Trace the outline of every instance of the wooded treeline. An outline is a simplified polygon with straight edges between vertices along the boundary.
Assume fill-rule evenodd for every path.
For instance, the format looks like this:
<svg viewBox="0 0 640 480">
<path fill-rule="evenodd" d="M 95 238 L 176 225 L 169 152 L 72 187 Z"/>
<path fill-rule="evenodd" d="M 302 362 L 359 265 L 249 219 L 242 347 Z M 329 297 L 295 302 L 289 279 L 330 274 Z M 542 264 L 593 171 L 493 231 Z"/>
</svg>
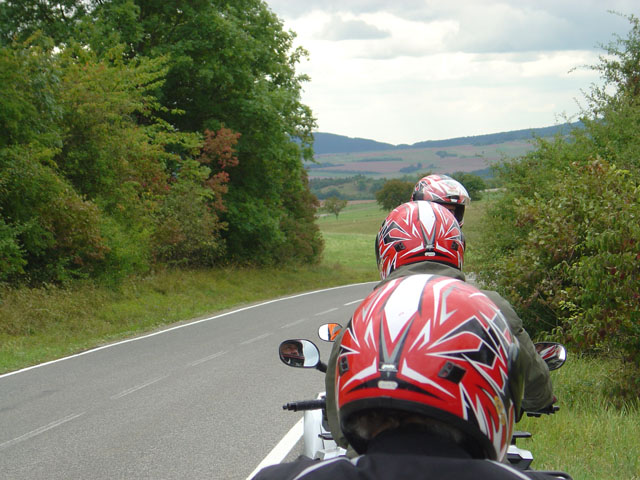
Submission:
<svg viewBox="0 0 640 480">
<path fill-rule="evenodd" d="M 532 335 L 551 335 L 569 343 L 578 351 L 621 355 L 629 369 L 620 372 L 620 377 L 636 400 L 640 385 L 640 226 L 640 25 L 638 17 L 629 15 L 630 31 L 626 37 L 617 37 L 606 46 L 598 64 L 591 67 L 602 75 L 602 85 L 594 85 L 586 96 L 581 116 L 585 128 L 572 130 L 570 136 L 538 141 L 536 148 L 522 159 L 504 164 L 496 171 L 505 193 L 488 209 L 484 230 L 477 252 L 482 255 L 478 277 L 502 291 L 514 304 Z"/>
<path fill-rule="evenodd" d="M 147 272 L 156 265 L 210 266 L 231 262 L 259 265 L 318 260 L 324 244 L 313 219 L 317 200 L 310 193 L 302 161 L 312 157 L 312 112 L 300 102 L 301 83 L 307 80 L 294 70 L 305 51 L 292 48 L 293 33 L 284 31 L 282 23 L 262 0 L 208 0 L 159 2 L 140 0 L 8 0 L 0 3 L 0 281 L 8 284 L 58 282 L 82 276 L 115 280 L 129 274 Z"/>
</svg>

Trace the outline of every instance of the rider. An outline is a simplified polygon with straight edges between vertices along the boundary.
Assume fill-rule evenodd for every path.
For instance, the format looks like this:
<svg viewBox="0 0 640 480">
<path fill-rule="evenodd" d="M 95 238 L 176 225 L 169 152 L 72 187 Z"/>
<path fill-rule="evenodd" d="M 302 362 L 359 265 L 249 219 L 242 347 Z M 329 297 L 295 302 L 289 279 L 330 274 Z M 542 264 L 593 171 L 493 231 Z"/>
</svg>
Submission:
<svg viewBox="0 0 640 480">
<path fill-rule="evenodd" d="M 453 213 L 462 228 L 465 208 L 471 201 L 469 194 L 463 185 L 455 179 L 443 174 L 432 174 L 422 178 L 416 183 L 411 199 L 413 201 L 423 200 L 430 201 L 441 204 Z"/>
<path fill-rule="evenodd" d="M 436 203 L 425 201 L 417 201 L 403 204 L 392 211 L 384 221 L 376 238 L 376 255 L 382 281 L 375 286 L 376 290 L 394 279 L 416 274 L 432 274 L 441 275 L 464 281 L 466 277 L 462 271 L 464 251 L 460 228 L 456 220 L 448 210 Z M 549 407 L 554 401 L 549 370 L 545 363 L 536 352 L 532 341 L 522 325 L 522 321 L 507 301 L 494 291 L 484 290 L 482 292 L 496 304 L 506 319 L 512 331 L 520 344 L 525 390 L 522 406 L 523 410 L 534 411 Z M 327 374 L 325 378 L 327 415 L 330 430 L 339 446 L 346 447 L 348 443 L 341 433 L 338 420 L 333 377 L 338 354 L 339 337 L 334 344 L 328 363 Z"/>
<path fill-rule="evenodd" d="M 305 358 L 303 354 L 303 347 L 301 342 L 296 340 L 288 340 L 281 343 L 280 348 L 280 356 L 284 362 L 290 365 L 295 366 L 303 366 L 304 364 Z"/>
<path fill-rule="evenodd" d="M 343 456 L 320 462 L 302 458 L 294 462 L 267 467 L 257 474 L 254 480 L 287 479 L 355 479 L 420 478 L 434 480 L 449 480 L 555 478 L 540 472 L 518 471 L 499 461 L 506 453 L 522 396 L 523 380 L 521 375 L 519 346 L 500 310 L 489 298 L 467 283 L 450 277 L 418 274 L 396 279 L 373 291 L 357 308 L 338 345 L 340 351 L 334 374 L 341 429 L 360 456 L 352 460 Z"/>
</svg>

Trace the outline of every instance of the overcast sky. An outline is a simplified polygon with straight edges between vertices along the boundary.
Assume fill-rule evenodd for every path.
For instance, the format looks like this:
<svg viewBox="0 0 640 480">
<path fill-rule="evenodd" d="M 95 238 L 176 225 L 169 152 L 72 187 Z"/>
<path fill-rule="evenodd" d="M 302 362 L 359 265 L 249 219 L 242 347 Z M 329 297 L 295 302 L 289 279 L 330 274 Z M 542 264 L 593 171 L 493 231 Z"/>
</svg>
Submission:
<svg viewBox="0 0 640 480">
<path fill-rule="evenodd" d="M 298 71 L 309 75 L 312 80 L 304 85 L 303 102 L 312 108 L 319 131 L 398 144 L 548 126 L 563 122 L 564 114 L 574 119 L 585 90 L 600 78 L 591 70 L 573 68 L 595 63 L 602 52 L 598 45 L 612 41 L 614 32 L 625 37 L 631 26 L 626 19 L 606 12 L 612 10 L 627 14 L 640 14 L 638 0 L 265 0 L 270 8 L 283 20 L 285 29 L 297 33 L 296 43 L 309 51 L 309 58 L 298 65 Z"/>
</svg>

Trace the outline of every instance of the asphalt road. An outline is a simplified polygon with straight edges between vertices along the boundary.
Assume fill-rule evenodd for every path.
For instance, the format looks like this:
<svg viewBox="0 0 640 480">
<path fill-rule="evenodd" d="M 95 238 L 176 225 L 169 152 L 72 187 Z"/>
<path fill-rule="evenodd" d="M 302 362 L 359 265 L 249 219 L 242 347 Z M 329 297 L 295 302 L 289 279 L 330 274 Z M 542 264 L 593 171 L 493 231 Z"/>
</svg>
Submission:
<svg viewBox="0 0 640 480">
<path fill-rule="evenodd" d="M 325 361 L 331 346 L 317 339 L 317 326 L 329 322 L 346 323 L 358 304 L 372 289 L 374 282 L 292 296 L 235 310 L 33 368 L 0 376 L 0 479 L 170 479 L 174 478 L 245 479 L 303 414 L 282 411 L 281 405 L 289 401 L 313 398 L 324 387 L 322 374 L 314 370 L 288 368 L 278 360 L 277 347 L 285 338 L 309 338 L 318 345 Z"/>
</svg>

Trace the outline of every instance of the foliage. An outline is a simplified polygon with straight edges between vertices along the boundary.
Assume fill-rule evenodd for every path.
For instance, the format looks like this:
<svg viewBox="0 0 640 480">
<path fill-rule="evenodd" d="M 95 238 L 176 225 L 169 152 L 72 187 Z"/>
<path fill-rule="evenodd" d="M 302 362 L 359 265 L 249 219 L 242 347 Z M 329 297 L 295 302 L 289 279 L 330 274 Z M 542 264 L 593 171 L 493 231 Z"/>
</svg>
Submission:
<svg viewBox="0 0 640 480">
<path fill-rule="evenodd" d="M 481 177 L 477 175 L 472 173 L 462 172 L 456 172 L 449 175 L 453 178 L 462 184 L 465 188 L 469 194 L 470 198 L 475 201 L 482 199 L 482 191 L 487 188 L 485 182 Z"/>
<path fill-rule="evenodd" d="M 345 208 L 347 204 L 347 200 L 340 199 L 334 196 L 328 198 L 323 202 L 322 209 L 326 211 L 335 215 L 337 220 L 340 212 Z"/>
<path fill-rule="evenodd" d="M 2 261 L 0 265 L 0 280 L 9 281 L 25 278 L 31 281 L 60 281 L 93 273 L 109 250 L 100 232 L 100 212 L 93 203 L 82 198 L 56 168 L 55 157 L 60 150 L 62 139 L 60 120 L 63 108 L 58 101 L 60 89 L 60 72 L 47 51 L 23 45 L 0 48 L 0 101 L 4 107 L 0 116 L 0 197 Z"/>
<path fill-rule="evenodd" d="M 47 281 L 62 281 L 92 273 L 109 249 L 100 233 L 100 213 L 94 204 L 81 198 L 50 166 L 44 165 L 27 149 L 15 147 L 0 153 L 0 171 L 3 187 L 0 197 L 0 207 L 4 218 L 5 242 L 9 239 L 9 261 L 7 265 L 3 259 L 0 278 L 11 280 L 15 274 L 25 274 L 29 280 L 36 282 Z"/>
<path fill-rule="evenodd" d="M 50 38 L 56 43 L 62 43 L 68 40 L 77 30 L 79 21 L 86 13 L 86 3 L 75 0 L 5 0 L 0 3 L 0 45 L 9 45 L 15 42 L 22 43 L 38 32 L 45 34 L 41 39 Z"/>
<path fill-rule="evenodd" d="M 415 182 L 406 181 L 397 179 L 392 179 L 387 181 L 379 191 L 375 194 L 377 203 L 385 210 L 389 211 L 406 202 L 410 201 Z"/>
<path fill-rule="evenodd" d="M 293 34 L 283 31 L 282 23 L 261 0 L 154 3 L 132 0 L 7 1 L 0 3 L 0 237 L 0 281 L 62 281 L 71 277 L 89 275 L 109 280 L 149 271 L 154 262 L 175 265 L 211 265 L 232 260 L 255 263 L 319 261 L 323 243 L 313 219 L 318 200 L 310 193 L 301 160 L 311 156 L 313 118 L 308 108 L 300 103 L 300 89 L 305 77 L 296 74 L 295 67 L 305 51 L 292 48 Z M 32 175 L 21 179 L 17 171 Z"/>
<path fill-rule="evenodd" d="M 214 193 L 204 185 L 211 171 L 194 160 L 185 160 L 171 189 L 156 212 L 156 226 L 153 238 L 155 258 L 171 265 L 211 266 L 223 255 L 224 245 L 220 238 L 220 230 L 224 226 L 209 206 L 215 200 Z"/>
<path fill-rule="evenodd" d="M 631 391 L 640 391 L 636 373 L 640 367 L 640 296 L 637 292 L 640 232 L 638 220 L 640 213 L 640 165 L 637 155 L 640 138 L 640 96 L 633 86 L 640 75 L 640 26 L 637 18 L 630 16 L 631 30 L 627 39 L 619 38 L 607 48 L 609 56 L 603 57 L 596 69 L 602 72 L 605 86 L 593 88 L 588 98 L 590 110 L 583 111 L 584 129 L 573 130 L 570 138 L 558 137 L 552 141 L 539 139 L 535 150 L 518 161 L 502 165 L 497 171 L 505 190 L 487 211 L 481 244 L 482 270 L 478 271 L 480 279 L 495 286 L 510 298 L 532 335 L 555 335 L 583 351 L 604 351 L 620 355 L 626 363 L 628 387 Z"/>
<path fill-rule="evenodd" d="M 186 113 L 177 117 L 169 110 L 162 117 L 182 131 L 218 130 L 223 126 L 241 134 L 237 148 L 238 165 L 227 169 L 228 179 L 227 208 L 221 217 L 229 227 L 223 234 L 235 260 L 268 263 L 276 260 L 283 245 L 304 238 L 292 229 L 292 225 L 312 230 L 313 216 L 300 213 L 314 208 L 314 199 L 302 191 L 308 188 L 304 179 L 301 158 L 311 158 L 311 132 L 314 122 L 309 109 L 300 103 L 301 84 L 307 78 L 295 74 L 295 65 L 306 52 L 292 47 L 293 34 L 284 31 L 281 22 L 261 0 L 180 2 L 179 5 L 128 0 L 114 0 L 110 2 L 96 2 L 91 14 L 95 26 L 89 41 L 96 51 L 105 51 L 110 42 L 125 43 L 131 58 L 164 56 L 168 59 L 166 79 L 156 94 L 161 104 Z M 300 209 L 283 193 L 291 190 L 294 200 L 309 202 Z M 119 31 L 118 37 L 110 36 L 111 31 Z M 318 246 L 309 245 L 311 252 Z M 257 247 L 261 255 L 254 255 Z"/>
</svg>

